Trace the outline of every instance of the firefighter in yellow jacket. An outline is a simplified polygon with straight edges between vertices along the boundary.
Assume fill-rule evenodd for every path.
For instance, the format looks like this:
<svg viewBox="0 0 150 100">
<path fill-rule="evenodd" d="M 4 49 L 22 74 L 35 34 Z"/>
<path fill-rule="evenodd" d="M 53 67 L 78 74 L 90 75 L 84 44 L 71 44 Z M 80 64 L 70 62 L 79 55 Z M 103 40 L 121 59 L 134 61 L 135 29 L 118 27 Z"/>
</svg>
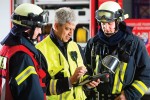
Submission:
<svg viewBox="0 0 150 100">
<path fill-rule="evenodd" d="M 78 45 L 74 42 L 71 39 L 77 23 L 75 14 L 73 10 L 69 8 L 65 7 L 56 10 L 55 17 L 52 30 L 51 29 L 50 35 L 46 37 L 46 38 L 36 45 L 36 46 L 44 55 L 45 56 L 48 63 L 48 71 L 51 77 L 51 80 L 48 87 L 50 89 L 50 93 L 47 93 L 47 96 L 48 100 L 85 100 L 86 98 L 86 96 L 83 90 L 83 86 L 77 86 L 73 85 L 83 80 L 84 77 L 83 76 L 87 71 L 85 66 L 84 66 L 83 62 Z M 85 85 L 88 87 L 96 87 L 100 82 L 100 80 L 95 80 Z"/>
</svg>

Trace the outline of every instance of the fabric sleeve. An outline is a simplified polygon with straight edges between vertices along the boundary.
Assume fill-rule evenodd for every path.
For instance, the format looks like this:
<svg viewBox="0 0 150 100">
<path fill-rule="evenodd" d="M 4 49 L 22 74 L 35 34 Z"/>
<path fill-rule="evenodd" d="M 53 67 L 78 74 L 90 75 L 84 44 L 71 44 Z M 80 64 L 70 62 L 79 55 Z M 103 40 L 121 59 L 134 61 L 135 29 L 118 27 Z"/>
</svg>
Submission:
<svg viewBox="0 0 150 100">
<path fill-rule="evenodd" d="M 52 95 L 56 95 L 57 93 L 57 95 L 67 91 L 73 87 L 70 86 L 69 88 L 69 80 L 66 76 L 66 78 L 62 77 L 59 77 L 64 75 L 60 75 L 63 73 L 59 73 L 55 76 L 59 79 L 52 79 L 52 78 L 49 73 L 47 67 L 48 67 L 46 61 L 46 60 L 42 53 L 39 51 L 41 55 L 42 60 L 42 64 L 41 62 L 43 68 L 45 71 L 47 76 L 46 77 L 46 87 L 47 87 L 46 91 L 46 95 L 49 95 L 47 96 Z"/>
<path fill-rule="evenodd" d="M 137 68 L 136 69 L 134 80 L 132 84 L 130 86 L 126 87 L 124 91 L 125 91 L 125 94 L 127 98 L 127 100 L 139 100 L 139 98 L 141 98 L 143 96 L 150 86 L 150 65 L 149 67 L 150 63 L 150 56 L 149 58 L 148 53 L 146 49 L 144 44 L 140 41 L 137 47 L 137 49 L 135 55 L 135 63 Z"/>
<path fill-rule="evenodd" d="M 62 93 L 70 90 L 68 79 L 67 76 L 66 78 L 60 79 L 50 79 L 50 82 L 48 87 L 49 93 L 48 91 L 47 95 L 58 95 Z"/>
<path fill-rule="evenodd" d="M 38 76 L 31 58 L 30 57 L 30 56 L 22 52 L 19 52 L 12 56 L 12 59 L 11 57 L 9 65 L 10 71 L 9 69 L 10 73 L 10 86 L 11 92 L 14 98 L 14 100 L 19 100 L 21 98 L 23 100 L 44 100 L 44 93 L 40 85 Z"/>
</svg>

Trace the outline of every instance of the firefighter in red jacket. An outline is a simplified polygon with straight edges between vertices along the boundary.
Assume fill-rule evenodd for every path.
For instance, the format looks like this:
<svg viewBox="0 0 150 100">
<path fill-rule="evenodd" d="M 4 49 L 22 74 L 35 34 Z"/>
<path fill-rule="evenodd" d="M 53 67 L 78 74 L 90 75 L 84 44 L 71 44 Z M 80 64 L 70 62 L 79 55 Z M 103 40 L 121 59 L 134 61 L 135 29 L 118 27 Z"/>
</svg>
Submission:
<svg viewBox="0 0 150 100">
<path fill-rule="evenodd" d="M 47 23 L 48 14 L 47 12 L 42 10 L 39 6 L 32 4 L 25 3 L 23 4 L 22 4 L 17 7 L 12 15 L 12 18 L 13 26 L 10 32 L 6 37 L 1 43 L 3 46 L 0 52 L 0 65 L 1 63 L 0 71 L 1 75 L 0 76 L 0 85 L 1 90 L 0 95 L 0 100 L 46 100 L 46 80 L 48 80 L 47 71 L 46 73 L 47 68 L 47 64 L 43 55 L 35 48 L 34 44 L 38 35 L 41 34 L 41 27 Z M 6 76 L 4 78 L 4 73 L 2 72 L 6 72 Z M 13 54 L 10 54 L 15 51 L 18 51 Z"/>
<path fill-rule="evenodd" d="M 99 93 L 99 100 L 140 100 L 142 96 L 143 96 L 150 86 L 150 60 L 146 49 L 144 44 L 142 40 L 140 40 L 137 36 L 133 35 L 130 27 L 126 26 L 125 22 L 122 21 L 128 17 L 121 8 L 119 4 L 113 1 L 107 1 L 103 3 L 102 3 L 99 8 L 96 12 L 96 19 L 99 24 L 101 27 L 98 31 L 95 37 L 94 37 L 89 40 L 85 49 L 85 57 L 87 62 L 89 66 L 92 70 L 90 70 L 92 74 L 102 73 L 110 73 L 109 78 L 101 79 L 101 82 L 97 88 L 97 90 Z"/>
</svg>

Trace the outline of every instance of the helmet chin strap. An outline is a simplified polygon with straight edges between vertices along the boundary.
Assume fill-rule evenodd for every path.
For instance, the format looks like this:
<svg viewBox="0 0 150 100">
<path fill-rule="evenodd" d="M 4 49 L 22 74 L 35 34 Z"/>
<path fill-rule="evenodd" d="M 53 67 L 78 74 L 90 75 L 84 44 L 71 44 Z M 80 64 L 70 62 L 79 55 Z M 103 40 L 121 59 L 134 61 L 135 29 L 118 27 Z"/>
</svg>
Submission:
<svg viewBox="0 0 150 100">
<path fill-rule="evenodd" d="M 119 28 L 119 21 L 117 20 L 115 20 L 115 27 L 116 25 L 115 29 L 115 33 L 118 32 Z"/>
<path fill-rule="evenodd" d="M 35 28 L 32 28 L 29 32 L 25 32 L 25 37 L 27 37 L 34 45 L 37 44 L 37 38 L 35 39 L 33 39 L 34 32 Z"/>
<path fill-rule="evenodd" d="M 31 39 L 31 41 L 35 46 L 38 42 L 37 39 Z"/>
<path fill-rule="evenodd" d="M 35 28 L 32 28 L 29 34 L 29 38 L 34 45 L 38 44 L 37 43 L 37 38 L 35 39 L 33 39 L 34 32 Z"/>
</svg>

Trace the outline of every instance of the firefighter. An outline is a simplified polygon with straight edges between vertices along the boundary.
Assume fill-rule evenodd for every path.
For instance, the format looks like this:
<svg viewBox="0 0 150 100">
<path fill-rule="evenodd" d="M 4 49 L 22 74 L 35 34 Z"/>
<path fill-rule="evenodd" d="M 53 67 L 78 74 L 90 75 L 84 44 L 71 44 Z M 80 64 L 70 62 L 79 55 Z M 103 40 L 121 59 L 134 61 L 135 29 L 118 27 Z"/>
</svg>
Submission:
<svg viewBox="0 0 150 100">
<path fill-rule="evenodd" d="M 1 43 L 3 45 L 1 50 L 0 53 L 0 65 L 1 63 L 0 72 L 1 76 L 0 77 L 0 85 L 1 90 L 0 95 L 0 100 L 46 100 L 46 80 L 48 80 L 49 79 L 47 73 L 47 65 L 46 61 L 44 57 L 35 47 L 35 43 L 38 35 L 41 34 L 41 30 L 42 26 L 47 24 L 48 18 L 48 14 L 47 12 L 42 10 L 39 6 L 32 4 L 27 3 L 23 3 L 18 6 L 14 11 L 14 12 L 11 17 L 13 25 L 13 26 L 9 33 L 4 39 Z"/>
<path fill-rule="evenodd" d="M 63 7 L 56 10 L 55 15 L 53 26 L 50 33 L 47 37 L 37 44 L 36 46 L 44 55 L 45 56 L 48 63 L 48 71 L 51 77 L 50 84 L 49 83 L 50 92 L 51 93 L 47 94 L 47 99 L 50 100 L 85 100 L 86 98 L 85 94 L 83 90 L 83 86 L 78 86 L 78 83 L 82 81 L 87 70 L 83 63 L 83 62 L 79 48 L 77 44 L 78 43 L 73 42 L 71 38 L 74 32 L 75 28 L 77 24 L 77 20 L 74 12 L 72 9 L 65 7 Z M 99 84 L 100 80 L 99 79 L 95 81 L 93 81 L 85 85 L 85 87 L 91 88 L 95 87 Z"/>
<path fill-rule="evenodd" d="M 107 1 L 103 3 L 102 3 L 99 7 L 95 14 L 96 14 L 95 18 L 100 26 L 100 28 L 97 33 L 93 38 L 89 39 L 85 48 L 85 58 L 88 64 L 88 66 L 91 70 L 91 74 L 95 74 L 99 73 L 103 74 L 105 73 L 109 73 L 109 77 L 105 77 L 104 79 L 100 79 L 101 83 L 98 85 L 97 90 L 99 94 L 99 100 L 139 100 L 143 96 L 150 86 L 150 62 L 149 58 L 148 53 L 143 42 L 136 36 L 132 34 L 132 28 L 127 26 L 124 21 L 124 19 L 128 18 L 128 15 L 124 14 L 124 12 L 121 8 L 119 4 L 113 1 Z"/>
</svg>

